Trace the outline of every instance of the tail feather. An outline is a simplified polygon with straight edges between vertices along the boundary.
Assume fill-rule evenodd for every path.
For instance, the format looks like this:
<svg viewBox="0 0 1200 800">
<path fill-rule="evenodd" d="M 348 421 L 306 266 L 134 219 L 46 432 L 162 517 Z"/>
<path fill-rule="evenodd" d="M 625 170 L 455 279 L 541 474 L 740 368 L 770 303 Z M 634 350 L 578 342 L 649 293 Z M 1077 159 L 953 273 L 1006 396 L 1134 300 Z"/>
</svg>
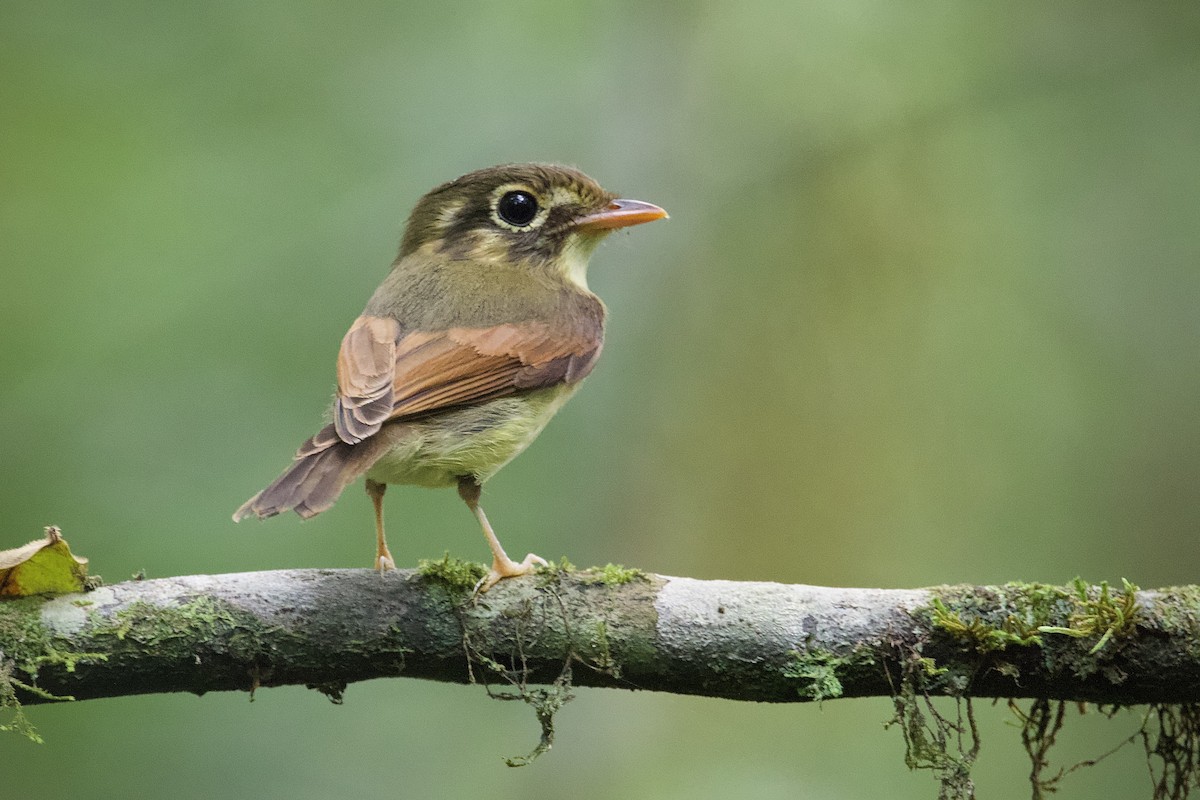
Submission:
<svg viewBox="0 0 1200 800">
<path fill-rule="evenodd" d="M 234 522 L 252 516 L 263 519 L 291 510 L 306 519 L 331 507 L 347 485 L 364 473 L 376 461 L 379 442 L 369 439 L 355 445 L 344 443 L 334 435 L 331 439 L 327 434 L 332 431 L 332 426 L 328 426 L 301 446 L 292 465 L 272 483 L 242 505 L 233 515 Z"/>
</svg>

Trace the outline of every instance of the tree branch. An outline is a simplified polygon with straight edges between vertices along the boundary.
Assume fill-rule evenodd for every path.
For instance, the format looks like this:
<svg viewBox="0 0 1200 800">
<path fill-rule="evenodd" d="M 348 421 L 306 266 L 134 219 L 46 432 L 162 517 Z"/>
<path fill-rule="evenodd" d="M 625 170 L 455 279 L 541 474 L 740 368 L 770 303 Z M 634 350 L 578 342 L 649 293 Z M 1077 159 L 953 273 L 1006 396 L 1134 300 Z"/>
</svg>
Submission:
<svg viewBox="0 0 1200 800">
<path fill-rule="evenodd" d="M 613 569 L 580 572 L 556 570 L 505 582 L 475 598 L 448 560 L 422 574 L 403 570 L 381 576 L 367 570 L 296 570 L 130 581 L 83 594 L 0 602 L 0 680 L 24 703 L 178 691 L 252 690 L 261 686 L 308 684 L 338 699 L 345 684 L 369 678 L 403 676 L 455 682 L 553 683 L 569 667 L 573 684 L 651 690 L 746 700 L 782 702 L 849 696 L 893 696 L 900 681 L 918 676 L 922 693 L 996 697 L 1038 697 L 1127 704 L 1200 702 L 1200 587 L 1181 587 L 1162 591 L 1026 584 L 910 590 L 857 589 L 671 578 Z"/>
</svg>

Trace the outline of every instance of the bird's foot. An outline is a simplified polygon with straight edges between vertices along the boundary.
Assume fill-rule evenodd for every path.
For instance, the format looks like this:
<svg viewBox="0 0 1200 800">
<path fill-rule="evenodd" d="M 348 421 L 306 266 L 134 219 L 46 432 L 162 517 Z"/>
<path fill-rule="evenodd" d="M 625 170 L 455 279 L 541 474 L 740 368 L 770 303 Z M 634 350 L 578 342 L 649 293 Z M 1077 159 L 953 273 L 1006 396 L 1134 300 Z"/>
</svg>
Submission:
<svg viewBox="0 0 1200 800">
<path fill-rule="evenodd" d="M 375 569 L 382 575 L 387 572 L 397 569 L 395 563 L 390 553 L 386 548 L 382 548 L 377 554 L 375 561 Z"/>
<path fill-rule="evenodd" d="M 538 566 L 545 566 L 549 563 L 544 559 L 530 552 L 522 562 L 518 563 L 506 557 L 494 557 L 492 567 L 486 576 L 477 583 L 474 592 L 478 594 L 485 593 L 501 580 L 530 574 L 535 571 Z"/>
</svg>

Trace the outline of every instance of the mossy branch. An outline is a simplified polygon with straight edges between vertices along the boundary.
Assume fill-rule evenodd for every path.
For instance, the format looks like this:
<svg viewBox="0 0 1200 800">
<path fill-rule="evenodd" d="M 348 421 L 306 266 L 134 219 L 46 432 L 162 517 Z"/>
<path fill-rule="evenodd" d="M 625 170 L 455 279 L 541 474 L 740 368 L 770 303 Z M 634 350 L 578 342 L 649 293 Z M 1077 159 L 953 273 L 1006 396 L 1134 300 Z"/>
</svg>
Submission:
<svg viewBox="0 0 1200 800">
<path fill-rule="evenodd" d="M 898 677 L 917 675 L 923 695 L 1047 698 L 1114 704 L 1200 702 L 1200 587 L 1139 591 L 1134 587 L 1019 584 L 903 590 L 857 589 L 669 578 L 613 567 L 585 572 L 556 567 L 529 578 L 505 581 L 483 596 L 471 596 L 475 570 L 447 558 L 416 571 L 298 570 L 131 581 L 76 595 L 0 602 L 0 694 L 25 704 L 159 692 L 241 690 L 288 684 L 312 685 L 337 700 L 346 684 L 370 678 L 401 676 L 456 682 L 485 681 L 554 685 L 569 671 L 571 684 L 661 691 L 754 701 L 795 702 L 850 696 L 895 696 Z"/>
</svg>

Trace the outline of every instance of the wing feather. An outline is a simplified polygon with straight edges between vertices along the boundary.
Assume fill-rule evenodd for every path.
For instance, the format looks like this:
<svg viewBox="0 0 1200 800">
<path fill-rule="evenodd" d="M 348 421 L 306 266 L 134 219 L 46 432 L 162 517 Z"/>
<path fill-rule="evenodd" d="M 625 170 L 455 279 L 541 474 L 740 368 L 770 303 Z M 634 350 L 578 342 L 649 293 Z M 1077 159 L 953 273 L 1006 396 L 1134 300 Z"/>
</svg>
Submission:
<svg viewBox="0 0 1200 800">
<path fill-rule="evenodd" d="M 334 410 L 334 425 L 339 438 L 348 443 L 355 444 L 376 432 L 393 411 L 393 377 L 395 373 L 396 348 L 401 326 L 395 319 L 363 315 L 357 319 L 343 339 L 337 364 L 338 392 Z"/>
<path fill-rule="evenodd" d="M 344 337 L 338 360 L 338 387 L 333 426 L 337 439 L 324 430 L 305 446 L 320 450 L 339 439 L 353 445 L 374 434 L 388 421 L 491 400 L 521 392 L 581 380 L 590 372 L 602 346 L 602 323 L 599 317 L 571 327 L 559 327 L 535 320 L 477 328 L 457 327 L 442 331 L 413 331 L 401 336 L 401 325 L 393 318 L 365 315 L 359 318 Z"/>
</svg>

